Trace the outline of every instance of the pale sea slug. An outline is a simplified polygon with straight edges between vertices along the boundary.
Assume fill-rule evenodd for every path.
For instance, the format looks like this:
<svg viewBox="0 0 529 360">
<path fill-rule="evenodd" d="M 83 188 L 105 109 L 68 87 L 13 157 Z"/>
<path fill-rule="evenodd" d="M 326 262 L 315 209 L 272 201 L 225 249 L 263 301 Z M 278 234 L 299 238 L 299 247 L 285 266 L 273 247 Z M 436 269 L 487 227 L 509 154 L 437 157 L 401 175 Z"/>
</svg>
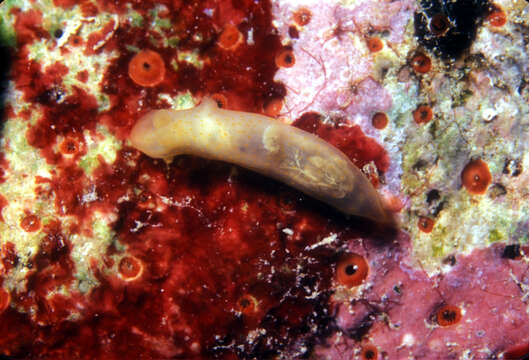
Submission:
<svg viewBox="0 0 529 360">
<path fill-rule="evenodd" d="M 342 152 L 318 137 L 300 129 L 282 123 L 272 118 L 258 114 L 220 109 L 212 99 L 205 98 L 199 106 L 186 110 L 159 110 L 151 111 L 139 120 L 131 131 L 130 140 L 133 146 L 148 156 L 167 159 L 180 154 L 196 155 L 204 158 L 229 162 L 252 170 L 287 184 L 311 196 L 320 200 L 346 214 L 365 217 L 380 222 L 386 222 L 388 218 L 380 200 L 377 192 L 363 173 Z"/>
</svg>

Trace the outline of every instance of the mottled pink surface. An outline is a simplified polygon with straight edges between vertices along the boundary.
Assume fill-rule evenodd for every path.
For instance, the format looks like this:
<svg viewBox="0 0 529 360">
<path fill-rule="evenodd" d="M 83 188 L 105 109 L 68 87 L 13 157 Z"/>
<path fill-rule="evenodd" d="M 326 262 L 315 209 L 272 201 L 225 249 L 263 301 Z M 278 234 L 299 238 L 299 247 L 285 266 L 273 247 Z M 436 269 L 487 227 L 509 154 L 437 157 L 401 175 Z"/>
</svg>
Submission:
<svg viewBox="0 0 529 360">
<path fill-rule="evenodd" d="M 294 2 L 274 2 L 274 15 L 277 20 L 277 27 L 285 42 L 293 46 L 296 62 L 295 67 L 279 70 L 274 80 L 285 83 L 289 91 L 287 95 L 283 115 L 293 120 L 308 110 L 345 116 L 352 122 L 361 125 L 365 131 L 371 129 L 370 120 L 374 112 L 390 110 L 392 103 L 390 95 L 372 76 L 372 63 L 373 59 L 366 46 L 366 39 L 370 36 L 380 36 L 383 30 L 389 33 L 383 40 L 387 44 L 395 44 L 401 41 L 407 24 L 411 17 L 414 9 L 413 1 L 407 0 L 390 2 L 391 1 L 363 1 L 352 7 L 345 7 L 334 1 L 303 4 L 312 11 L 311 21 L 299 30 L 299 38 L 289 38 L 288 28 L 293 25 L 292 14 L 301 6 Z M 307 75 L 312 80 L 307 83 Z M 382 13 L 380 7 L 385 9 Z"/>
<path fill-rule="evenodd" d="M 476 250 L 467 256 L 456 256 L 454 265 L 447 264 L 444 273 L 429 277 L 417 266 L 413 264 L 409 252 L 409 239 L 402 233 L 394 244 L 381 246 L 367 240 L 352 240 L 348 249 L 364 256 L 369 260 L 370 272 L 364 290 L 345 301 L 341 300 L 335 302 L 337 331 L 325 343 L 315 349 L 317 359 L 354 359 L 365 344 L 370 343 L 378 348 L 380 356 L 389 359 L 490 359 L 517 345 L 529 343 L 529 266 L 523 258 L 513 260 L 503 257 L 504 245 L 498 244 L 486 249 Z M 454 305 L 462 309 L 462 318 L 458 323 L 443 327 L 437 324 L 436 312 L 439 307 L 446 304 Z"/>
<path fill-rule="evenodd" d="M 357 83 L 351 85 L 351 88 L 345 90 L 337 94 L 336 102 L 336 106 L 345 110 L 349 114 L 359 116 L 365 115 L 371 118 L 372 114 L 378 111 L 386 111 L 390 109 L 392 104 L 391 96 L 377 81 L 370 77 L 366 77 L 366 78 Z M 371 99 L 368 101 L 365 99 Z"/>
<path fill-rule="evenodd" d="M 356 5 L 349 16 L 345 13 L 345 17 L 351 17 L 356 27 L 357 31 L 366 32 L 370 30 L 382 31 L 386 30 L 390 32 L 388 40 L 393 43 L 397 43 L 401 42 L 405 29 L 408 20 L 412 15 L 415 8 L 415 2 L 407 0 L 401 1 L 382 0 L 376 1 L 365 0 Z"/>
</svg>

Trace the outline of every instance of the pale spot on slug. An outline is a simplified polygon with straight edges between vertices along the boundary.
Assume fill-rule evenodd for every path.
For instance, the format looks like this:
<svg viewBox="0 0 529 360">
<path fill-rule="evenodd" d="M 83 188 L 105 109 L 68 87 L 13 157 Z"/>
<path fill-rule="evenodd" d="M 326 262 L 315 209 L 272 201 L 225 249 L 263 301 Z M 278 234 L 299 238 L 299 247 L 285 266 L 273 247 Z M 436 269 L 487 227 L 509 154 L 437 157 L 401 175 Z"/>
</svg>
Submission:
<svg viewBox="0 0 529 360">
<path fill-rule="evenodd" d="M 340 151 L 316 136 L 263 115 L 220 109 L 214 100 L 206 98 L 195 108 L 184 110 L 158 110 L 150 112 L 139 120 L 131 131 L 130 141 L 133 146 L 150 157 L 167 159 L 180 154 L 186 154 L 233 163 L 278 180 L 322 201 L 346 214 L 365 217 L 380 222 L 390 221 L 383 207 L 377 192 L 363 173 Z"/>
<path fill-rule="evenodd" d="M 270 153 L 272 154 L 276 154 L 278 153 L 280 149 L 279 139 L 279 135 L 276 130 L 275 132 L 274 129 L 276 128 L 272 126 L 268 126 L 264 131 L 262 140 L 264 148 Z"/>
<path fill-rule="evenodd" d="M 171 114 L 168 112 L 161 112 L 157 117 L 153 119 L 153 124 L 155 129 L 159 129 L 164 128 L 171 126 L 172 120 Z"/>
<path fill-rule="evenodd" d="M 308 159 L 308 163 L 306 167 L 306 173 L 310 174 L 314 181 L 323 191 L 327 190 L 331 192 L 332 195 L 337 198 L 343 198 L 348 193 L 352 191 L 354 185 L 342 170 L 347 167 L 347 164 L 338 158 L 334 158 L 326 159 L 319 156 L 313 156 Z"/>
</svg>

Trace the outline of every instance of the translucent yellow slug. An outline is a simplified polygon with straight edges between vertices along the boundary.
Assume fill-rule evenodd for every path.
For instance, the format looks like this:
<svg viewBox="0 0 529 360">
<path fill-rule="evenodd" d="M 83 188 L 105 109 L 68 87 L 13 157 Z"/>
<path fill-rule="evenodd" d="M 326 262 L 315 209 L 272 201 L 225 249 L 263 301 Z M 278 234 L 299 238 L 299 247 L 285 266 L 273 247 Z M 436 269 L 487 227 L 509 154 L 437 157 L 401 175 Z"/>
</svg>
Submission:
<svg viewBox="0 0 529 360">
<path fill-rule="evenodd" d="M 364 217 L 380 222 L 386 222 L 387 216 L 377 192 L 370 182 L 356 166 L 340 151 L 318 137 L 305 131 L 282 123 L 272 118 L 258 114 L 220 109 L 214 100 L 205 97 L 199 106 L 186 110 L 156 110 L 148 113 L 138 121 L 131 131 L 130 140 L 132 146 L 151 157 L 167 159 L 180 154 L 185 154 L 232 163 L 270 177 L 287 184 L 329 205 L 346 214 Z"/>
</svg>

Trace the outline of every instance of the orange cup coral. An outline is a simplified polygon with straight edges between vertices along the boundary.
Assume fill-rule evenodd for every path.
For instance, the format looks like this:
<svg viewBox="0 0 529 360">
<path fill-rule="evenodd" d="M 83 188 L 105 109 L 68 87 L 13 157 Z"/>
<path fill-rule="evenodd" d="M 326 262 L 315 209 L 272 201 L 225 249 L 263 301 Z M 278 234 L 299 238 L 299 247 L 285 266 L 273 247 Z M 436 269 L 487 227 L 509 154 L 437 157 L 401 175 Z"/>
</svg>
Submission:
<svg viewBox="0 0 529 360">
<path fill-rule="evenodd" d="M 129 77 L 137 84 L 144 87 L 153 87 L 161 83 L 165 77 L 165 64 L 161 56 L 157 52 L 150 50 L 143 50 L 136 54 L 129 63 L 128 70 Z"/>
</svg>

